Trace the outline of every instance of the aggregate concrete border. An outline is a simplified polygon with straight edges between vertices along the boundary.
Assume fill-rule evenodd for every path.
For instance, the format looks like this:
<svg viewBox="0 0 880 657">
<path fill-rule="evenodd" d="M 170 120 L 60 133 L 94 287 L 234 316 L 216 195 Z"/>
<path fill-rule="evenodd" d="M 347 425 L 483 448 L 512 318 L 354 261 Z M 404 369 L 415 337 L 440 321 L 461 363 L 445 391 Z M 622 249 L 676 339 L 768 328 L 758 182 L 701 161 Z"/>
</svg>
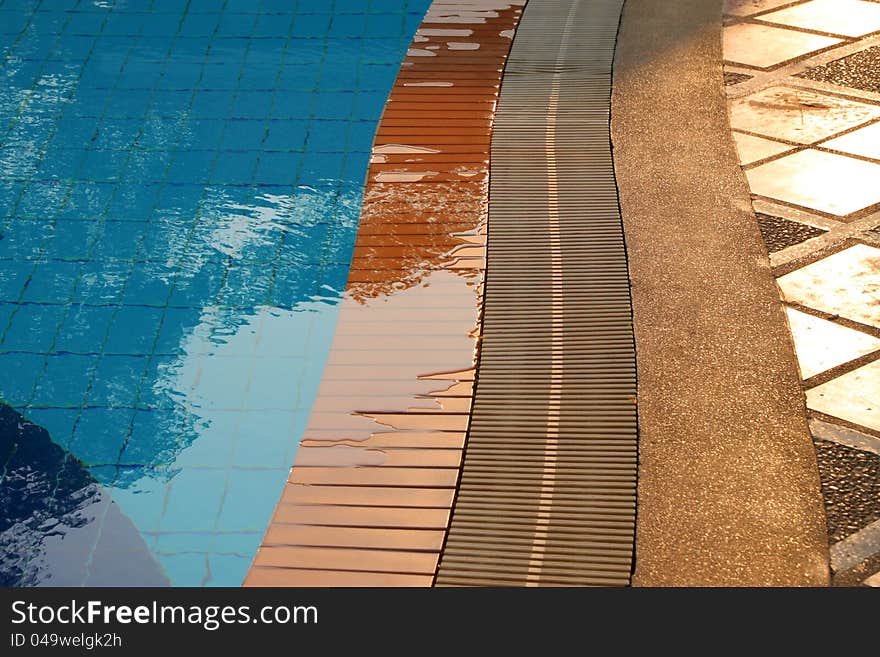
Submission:
<svg viewBox="0 0 880 657">
<path fill-rule="evenodd" d="M 614 159 L 629 256 L 637 352 L 640 448 L 635 586 L 819 586 L 829 584 L 829 556 L 819 478 L 791 338 L 730 134 L 723 91 L 720 0 L 628 0 L 624 9 L 615 60 L 612 111 Z"/>
</svg>

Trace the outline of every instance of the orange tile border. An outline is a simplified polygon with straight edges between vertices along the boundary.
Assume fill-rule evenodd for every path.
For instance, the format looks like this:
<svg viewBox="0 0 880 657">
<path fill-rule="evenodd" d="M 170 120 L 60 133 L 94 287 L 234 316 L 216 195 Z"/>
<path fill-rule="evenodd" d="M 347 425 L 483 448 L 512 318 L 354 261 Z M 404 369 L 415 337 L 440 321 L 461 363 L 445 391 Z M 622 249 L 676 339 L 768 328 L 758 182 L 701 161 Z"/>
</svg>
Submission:
<svg viewBox="0 0 880 657">
<path fill-rule="evenodd" d="M 287 484 L 245 582 L 245 586 L 431 586 L 453 503 L 471 407 L 484 278 L 490 133 L 504 65 L 525 1 L 437 0 L 429 10 L 403 63 L 376 133 L 349 278 L 329 359 L 314 408 Z"/>
</svg>

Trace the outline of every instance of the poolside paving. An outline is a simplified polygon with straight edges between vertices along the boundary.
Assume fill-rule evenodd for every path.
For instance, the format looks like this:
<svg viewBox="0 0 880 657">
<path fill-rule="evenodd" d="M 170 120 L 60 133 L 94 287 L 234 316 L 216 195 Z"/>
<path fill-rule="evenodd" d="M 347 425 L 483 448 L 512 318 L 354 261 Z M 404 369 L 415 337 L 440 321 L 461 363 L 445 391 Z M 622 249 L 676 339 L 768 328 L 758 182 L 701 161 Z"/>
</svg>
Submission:
<svg viewBox="0 0 880 657">
<path fill-rule="evenodd" d="M 638 354 L 638 395 L 625 395 L 630 416 L 638 399 L 639 499 L 634 584 L 639 585 L 825 585 L 828 581 L 828 535 L 835 583 L 880 585 L 880 503 L 876 491 L 880 457 L 880 185 L 880 81 L 863 74 L 880 54 L 880 3 L 873 0 L 725 0 L 722 8 L 695 0 L 630 0 L 625 11 L 614 78 L 614 161 L 627 240 Z M 481 350 L 488 348 L 485 318 L 490 141 L 504 68 L 525 0 L 439 0 L 432 5 L 405 59 L 376 135 L 347 290 L 321 389 L 287 484 L 245 584 L 251 586 L 425 586 L 449 584 L 628 584 L 632 547 L 608 557 L 605 545 L 578 544 L 588 532 L 620 533 L 631 547 L 631 518 L 608 520 L 606 510 L 582 509 L 585 482 L 602 469 L 571 455 L 592 439 L 560 443 L 565 423 L 529 425 L 534 408 L 553 409 L 566 392 L 575 404 L 585 382 L 575 377 L 541 386 L 510 374 L 512 366 L 527 369 L 543 352 L 521 348 L 503 363 L 505 381 L 536 390 L 517 410 L 499 411 L 505 395 L 492 397 L 491 366 L 480 376 Z M 583 204 L 548 206 L 545 184 L 514 186 L 502 175 L 493 177 L 493 207 L 498 214 L 582 212 Z M 569 317 L 546 338 L 552 370 L 561 377 L 559 344 L 584 328 Z M 624 272 L 621 262 L 575 259 L 577 271 Z M 526 156 L 549 143 L 545 129 L 515 145 Z M 499 314 L 498 328 L 524 320 L 528 336 L 529 315 L 517 310 Z M 608 562 L 588 572 L 575 572 L 593 549 Z M 630 510 L 635 477 L 628 475 L 623 499 L 611 501 Z M 477 413 L 482 380 L 487 410 L 482 426 Z M 577 411 L 566 420 L 582 426 L 590 414 Z M 668 166 L 669 144 L 677 145 L 676 166 Z M 592 3 L 573 0 L 571 17 Z M 517 264 L 496 269 L 503 276 L 523 269 Z M 728 104 L 716 96 L 723 76 Z M 600 122 L 607 121 L 607 107 L 596 106 Z M 617 451 L 635 451 L 634 438 Z M 521 74 L 541 74 L 526 63 Z M 581 253 L 584 236 L 571 243 Z"/>
<path fill-rule="evenodd" d="M 746 76 L 727 86 L 731 126 L 756 212 L 815 232 L 810 236 L 775 249 L 773 229 L 765 231 L 770 259 L 787 312 L 800 367 L 808 413 L 818 452 L 831 542 L 831 564 L 835 583 L 878 585 L 880 563 L 880 497 L 876 493 L 876 473 L 880 464 L 880 406 L 880 242 L 876 230 L 880 223 L 880 71 L 876 64 L 880 47 L 880 3 L 864 0 L 804 0 L 782 3 L 729 1 L 725 3 L 724 56 L 726 73 Z M 789 45 L 819 34 L 834 42 L 817 40 L 800 53 Z M 763 30 L 760 43 L 749 39 L 754 30 Z M 768 56 L 785 50 L 785 57 Z"/>
</svg>

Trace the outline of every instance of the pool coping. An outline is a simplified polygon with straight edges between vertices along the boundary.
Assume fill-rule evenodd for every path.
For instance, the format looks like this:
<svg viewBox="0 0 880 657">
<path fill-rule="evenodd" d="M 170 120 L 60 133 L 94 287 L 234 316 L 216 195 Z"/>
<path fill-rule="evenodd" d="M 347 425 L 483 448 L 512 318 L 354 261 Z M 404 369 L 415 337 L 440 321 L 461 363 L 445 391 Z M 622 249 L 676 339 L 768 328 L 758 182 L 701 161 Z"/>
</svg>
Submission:
<svg viewBox="0 0 880 657">
<path fill-rule="evenodd" d="M 504 64 L 524 0 L 492 3 L 457 0 L 441 0 L 430 6 L 405 58 L 377 128 L 348 281 L 327 366 L 308 425 L 284 491 L 246 579 L 244 586 L 431 586 L 449 522 L 470 415 L 479 333 L 484 271 L 490 132 Z"/>
</svg>

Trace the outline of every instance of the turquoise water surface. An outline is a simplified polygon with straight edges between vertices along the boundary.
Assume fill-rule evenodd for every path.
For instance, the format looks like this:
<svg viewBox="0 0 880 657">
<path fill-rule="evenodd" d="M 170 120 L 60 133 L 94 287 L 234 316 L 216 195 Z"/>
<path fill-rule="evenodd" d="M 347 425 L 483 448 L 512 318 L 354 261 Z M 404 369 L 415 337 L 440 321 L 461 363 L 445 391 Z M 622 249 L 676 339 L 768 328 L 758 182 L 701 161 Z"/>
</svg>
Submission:
<svg viewBox="0 0 880 657">
<path fill-rule="evenodd" d="M 0 397 L 6 410 L 0 417 L 0 503 L 12 511 L 0 523 L 0 585 L 169 583 L 175 585 L 237 585 L 241 583 L 280 493 L 322 374 L 349 265 L 372 136 L 397 69 L 430 0 L 0 0 Z"/>
</svg>

